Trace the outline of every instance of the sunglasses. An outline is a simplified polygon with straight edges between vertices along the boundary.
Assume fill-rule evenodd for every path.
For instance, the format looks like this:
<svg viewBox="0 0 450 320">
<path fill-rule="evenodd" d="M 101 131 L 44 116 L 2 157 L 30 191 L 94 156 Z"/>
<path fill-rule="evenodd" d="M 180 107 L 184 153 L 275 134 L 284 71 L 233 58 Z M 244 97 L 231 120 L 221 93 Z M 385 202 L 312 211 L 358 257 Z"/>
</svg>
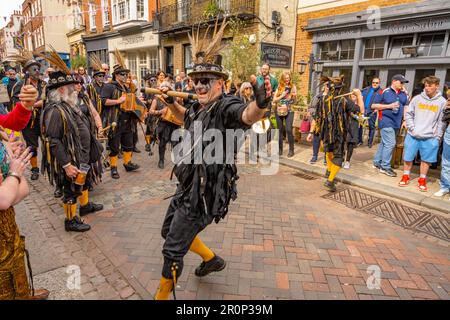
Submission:
<svg viewBox="0 0 450 320">
<path fill-rule="evenodd" d="M 127 76 L 128 74 L 129 73 L 122 72 L 118 74 L 121 76 Z"/>
<path fill-rule="evenodd" d="M 192 79 L 192 80 L 194 84 L 194 85 L 198 85 L 199 81 L 202 85 L 207 85 L 213 82 L 214 81 L 218 80 L 218 78 L 194 78 L 196 79 Z"/>
</svg>

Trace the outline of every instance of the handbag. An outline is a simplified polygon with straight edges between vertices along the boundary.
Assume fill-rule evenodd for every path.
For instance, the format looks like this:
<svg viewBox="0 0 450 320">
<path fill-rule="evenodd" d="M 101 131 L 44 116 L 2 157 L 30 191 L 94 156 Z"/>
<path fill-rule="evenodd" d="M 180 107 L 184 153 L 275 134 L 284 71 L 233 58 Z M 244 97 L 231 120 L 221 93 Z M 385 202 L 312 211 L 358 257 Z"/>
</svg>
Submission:
<svg viewBox="0 0 450 320">
<path fill-rule="evenodd" d="M 299 131 L 302 133 L 308 133 L 310 132 L 311 124 L 310 120 L 306 117 L 302 120 L 301 125 Z"/>
</svg>

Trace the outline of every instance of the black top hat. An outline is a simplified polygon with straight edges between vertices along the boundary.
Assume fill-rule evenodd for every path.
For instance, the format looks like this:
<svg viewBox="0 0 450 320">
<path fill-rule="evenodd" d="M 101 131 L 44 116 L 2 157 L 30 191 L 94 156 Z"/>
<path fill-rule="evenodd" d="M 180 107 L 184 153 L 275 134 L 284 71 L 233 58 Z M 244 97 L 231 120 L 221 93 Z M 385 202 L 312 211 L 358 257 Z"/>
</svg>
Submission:
<svg viewBox="0 0 450 320">
<path fill-rule="evenodd" d="M 37 61 L 33 59 L 32 59 L 30 60 L 29 60 L 24 64 L 23 69 L 26 70 L 32 66 L 35 65 L 39 67 L 40 69 L 41 65 L 38 61 Z"/>
<path fill-rule="evenodd" d="M 220 54 L 214 55 L 214 59 L 213 59 L 212 63 L 204 63 L 203 60 L 204 53 L 199 51 L 196 55 L 196 59 L 198 63 L 194 64 L 193 71 L 188 74 L 189 77 L 193 77 L 197 75 L 207 74 L 211 74 L 227 80 L 229 76 L 223 69 L 222 65 L 222 57 Z"/>
<path fill-rule="evenodd" d="M 129 73 L 130 71 L 131 70 L 127 69 L 121 65 L 117 64 L 113 66 L 113 74 L 115 74 L 123 72 Z"/>
<path fill-rule="evenodd" d="M 94 70 L 93 75 L 93 77 L 95 77 L 99 75 L 101 75 L 105 76 L 106 74 L 107 73 L 103 70 Z"/>
<path fill-rule="evenodd" d="M 49 90 L 55 89 L 60 87 L 63 86 L 76 83 L 81 83 L 81 82 L 77 80 L 74 76 L 65 74 L 64 72 L 59 71 L 55 71 L 49 75 L 49 79 L 47 87 L 48 91 Z"/>
</svg>

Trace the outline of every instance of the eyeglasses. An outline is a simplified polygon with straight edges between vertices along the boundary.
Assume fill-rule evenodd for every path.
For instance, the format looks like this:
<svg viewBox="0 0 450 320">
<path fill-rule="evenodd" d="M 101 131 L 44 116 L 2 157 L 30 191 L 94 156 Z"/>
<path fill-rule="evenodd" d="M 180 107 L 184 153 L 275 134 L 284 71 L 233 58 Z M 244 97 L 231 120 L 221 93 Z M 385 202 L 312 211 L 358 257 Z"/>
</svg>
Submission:
<svg viewBox="0 0 450 320">
<path fill-rule="evenodd" d="M 192 79 L 192 80 L 194 84 L 194 85 L 198 85 L 199 81 L 202 85 L 207 85 L 211 83 L 216 80 L 218 80 L 218 78 L 194 78 L 196 79 Z"/>
<path fill-rule="evenodd" d="M 372 84 L 379 84 L 379 82 L 372 82 Z"/>
</svg>

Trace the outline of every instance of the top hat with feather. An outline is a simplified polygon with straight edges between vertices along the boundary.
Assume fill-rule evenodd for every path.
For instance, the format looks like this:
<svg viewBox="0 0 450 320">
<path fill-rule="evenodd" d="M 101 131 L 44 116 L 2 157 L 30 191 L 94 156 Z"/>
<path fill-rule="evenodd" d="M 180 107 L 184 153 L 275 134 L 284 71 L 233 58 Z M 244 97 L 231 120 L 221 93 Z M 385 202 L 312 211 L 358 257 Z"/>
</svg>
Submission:
<svg viewBox="0 0 450 320">
<path fill-rule="evenodd" d="M 193 70 L 187 75 L 190 77 L 209 75 L 214 75 L 227 81 L 229 74 L 222 68 L 222 57 L 219 53 L 223 48 L 222 39 L 227 23 L 225 18 L 219 28 L 218 24 L 218 20 L 216 20 L 213 33 L 214 34 L 210 35 L 210 25 L 206 30 L 202 38 L 200 38 L 200 26 L 197 27 L 197 30 L 188 35 L 192 46 L 192 59 L 194 63 Z"/>
<path fill-rule="evenodd" d="M 115 57 L 116 61 L 116 63 L 113 67 L 113 74 L 121 73 L 122 72 L 129 73 L 130 71 L 131 70 L 127 68 L 123 57 L 117 48 L 116 48 L 114 52 L 113 53 Z"/>
<path fill-rule="evenodd" d="M 107 71 L 103 70 L 102 63 L 99 57 L 94 53 L 91 54 L 90 55 L 90 63 L 93 69 L 93 76 L 95 77 L 101 75 L 105 76 Z"/>
<path fill-rule="evenodd" d="M 44 54 L 38 54 L 43 58 L 50 63 L 51 66 L 55 67 L 56 71 L 51 73 L 49 76 L 49 80 L 47 86 L 47 90 L 51 90 L 56 89 L 63 86 L 76 83 L 80 83 L 81 82 L 72 75 L 70 70 L 66 64 L 61 58 L 54 48 L 50 45 L 50 51 Z"/>
</svg>

